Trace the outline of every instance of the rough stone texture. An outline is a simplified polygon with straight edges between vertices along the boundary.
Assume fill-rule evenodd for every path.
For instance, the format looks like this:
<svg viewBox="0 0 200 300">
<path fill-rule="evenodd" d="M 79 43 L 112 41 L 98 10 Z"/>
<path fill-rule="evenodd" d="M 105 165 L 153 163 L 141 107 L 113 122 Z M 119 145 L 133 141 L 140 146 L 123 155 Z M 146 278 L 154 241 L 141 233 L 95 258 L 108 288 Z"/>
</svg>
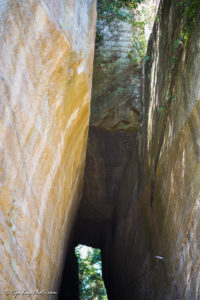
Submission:
<svg viewBox="0 0 200 300">
<path fill-rule="evenodd" d="M 171 299 L 177 295 L 181 299 L 200 299 L 200 245 L 199 241 L 200 233 L 200 192 L 199 188 L 200 176 L 200 163 L 199 159 L 200 147 L 199 135 L 200 129 L 200 74 L 199 70 L 200 56 L 200 48 L 199 13 L 200 7 L 198 3 L 195 12 L 196 26 L 191 26 L 189 30 L 189 39 L 185 46 L 183 40 L 179 41 L 178 48 L 174 42 L 181 38 L 187 15 L 181 14 L 181 7 L 176 5 L 176 1 L 162 1 L 161 6 L 161 19 L 154 29 L 152 41 L 149 46 L 149 54 L 151 51 L 151 58 L 146 67 L 145 96 L 145 117 L 143 147 L 145 166 L 145 205 L 152 207 L 146 215 L 153 238 L 151 242 L 154 254 L 159 253 L 166 259 L 161 271 L 161 278 L 159 283 L 154 280 L 157 292 L 156 298 Z M 164 106 L 164 110 L 158 109 Z"/>
<path fill-rule="evenodd" d="M 141 247 L 135 242 L 129 247 L 132 237 L 131 226 L 136 227 L 133 233 L 142 231 L 141 210 L 135 208 L 139 187 L 139 161 L 137 131 L 140 127 L 139 117 L 141 109 L 141 94 L 142 90 L 141 63 L 133 63 L 129 56 L 130 51 L 134 48 L 132 38 L 136 32 L 142 28 L 134 28 L 129 22 L 110 18 L 108 14 L 105 18 L 97 20 L 97 35 L 103 38 L 97 43 L 94 64 L 94 70 L 91 114 L 84 183 L 83 195 L 79 209 L 75 231 L 74 244 L 80 243 L 101 248 L 102 253 L 103 275 L 109 299 L 134 299 L 134 288 L 132 284 L 141 271 L 142 262 L 141 257 L 146 250 L 142 238 Z M 138 249 L 140 248 L 142 252 L 135 251 L 134 256 L 132 246 Z M 132 264 L 127 265 L 127 258 Z M 118 254 L 122 258 L 119 262 Z M 131 274 L 134 269 L 135 275 Z M 149 5 L 151 1 L 146 1 Z M 126 246 L 130 248 L 124 250 Z M 137 265 L 133 266 L 137 260 Z"/>
<path fill-rule="evenodd" d="M 107 220 L 111 220 L 113 215 L 113 211 L 118 193 L 119 185 L 122 179 L 123 174 L 126 169 L 129 162 L 129 157 L 133 155 L 133 151 L 135 143 L 135 134 L 120 132 L 110 132 L 104 129 L 93 128 L 91 129 L 88 141 L 87 154 L 85 173 L 83 197 L 81 205 L 85 205 L 85 212 L 87 212 L 88 218 L 98 221 L 102 219 Z M 89 211 L 93 212 L 90 215 Z"/>
<path fill-rule="evenodd" d="M 111 13 L 105 12 L 103 14 L 99 12 L 100 16 L 97 21 L 97 35 L 95 56 L 94 63 L 94 70 L 90 126 L 103 128 L 114 131 L 134 131 L 140 127 L 141 113 L 142 84 L 141 63 L 143 58 L 140 52 L 145 50 L 145 40 L 148 41 L 149 33 L 152 29 L 156 12 L 158 0 L 145 0 L 137 9 L 131 11 L 123 9 L 120 10 L 121 15 L 126 15 L 126 17 L 113 17 Z"/>
<path fill-rule="evenodd" d="M 102 252 L 103 274 L 108 294 L 109 299 L 112 299 L 113 293 L 111 290 L 110 280 L 113 275 L 108 273 L 112 272 L 110 267 L 112 259 L 112 253 L 111 248 L 113 235 L 114 225 L 113 223 L 118 203 L 119 193 L 119 189 L 124 176 L 126 175 L 126 170 L 130 164 L 130 160 L 134 157 L 134 166 L 136 174 L 137 172 L 137 156 L 136 135 L 135 133 L 115 131 L 111 132 L 107 130 L 99 128 L 90 128 L 87 151 L 86 164 L 84 182 L 83 196 L 81 202 L 78 215 L 78 219 L 76 227 L 75 243 L 80 243 L 95 247 L 100 248 Z"/>
<path fill-rule="evenodd" d="M 133 26 L 127 21 L 123 21 L 116 18 L 112 18 L 109 14 L 102 18 L 98 19 L 97 24 L 97 37 L 100 37 L 96 44 L 95 58 L 94 63 L 94 71 L 92 97 L 91 116 L 90 125 L 100 128 L 104 128 L 110 130 L 128 130 L 133 131 L 139 126 L 138 119 L 139 111 L 141 107 L 141 67 L 139 63 L 135 68 L 129 56 L 132 46 Z"/>
<path fill-rule="evenodd" d="M 116 98 L 116 103 L 110 111 L 110 104 L 115 103 L 115 99 L 108 93 L 109 89 L 103 90 L 104 84 L 109 82 L 106 76 L 99 77 L 98 88 L 92 95 L 108 95 L 109 103 L 106 103 L 106 97 L 95 98 L 99 101 L 92 110 L 93 114 L 91 119 L 92 125 L 89 139 L 84 191 L 76 225 L 74 243 L 82 242 L 91 246 L 100 247 L 102 251 L 103 275 L 108 292 L 109 299 L 116 300 L 144 299 L 148 300 L 173 299 L 200 300 L 200 194 L 199 190 L 200 174 L 200 74 L 199 70 L 200 58 L 200 4 L 196 0 L 195 18 L 191 24 L 188 18 L 192 14 L 184 14 L 182 6 L 183 1 L 178 2 L 174 0 L 162 0 L 160 6 L 148 48 L 147 59 L 144 68 L 145 77 L 143 92 L 143 126 L 136 139 L 136 131 L 128 132 L 114 123 L 117 109 L 121 106 L 120 99 Z M 164 256 L 164 261 L 159 260 L 155 256 Z M 125 137 L 129 137 L 127 150 Z M 193 2 L 187 1 L 188 6 Z M 190 34 L 185 35 L 188 29 Z"/>
<path fill-rule="evenodd" d="M 200 92 L 200 75 L 199 68 L 200 56 L 199 5 L 196 11 L 196 26 L 191 26 L 188 42 L 185 46 L 181 33 L 187 21 L 176 1 L 162 1 L 148 50 L 149 59 L 145 66 L 143 131 L 139 133 L 140 147 L 140 158 L 139 177 L 134 176 L 133 167 L 130 165 L 121 187 L 121 196 L 119 196 L 120 209 L 116 215 L 116 226 L 112 256 L 113 287 L 117 287 L 113 299 L 187 299 L 185 300 L 200 299 L 200 254 L 199 236 L 200 232 L 200 213 L 199 190 L 200 173 L 199 156 L 200 147 L 199 138 L 200 112 L 199 108 Z M 128 180 L 130 176 L 134 185 L 139 186 L 138 191 L 131 186 Z M 164 262 L 156 260 L 155 255 L 164 256 Z M 177 48 L 175 42 L 179 40 Z M 126 198 L 129 204 L 127 209 Z"/>
<path fill-rule="evenodd" d="M 89 137 L 87 151 L 87 160 L 86 164 L 83 195 L 80 209 L 82 218 L 99 222 L 112 221 L 113 213 L 119 186 L 123 173 L 127 166 L 129 159 L 135 144 L 136 133 L 140 125 L 139 118 L 141 107 L 141 65 L 133 63 L 129 56 L 129 52 L 133 49 L 132 40 L 133 35 L 136 30 L 128 19 L 122 20 L 107 13 L 104 17 L 99 17 L 97 24 L 97 36 L 94 69 L 91 112 Z M 132 14 L 132 21 L 136 17 Z"/>
<path fill-rule="evenodd" d="M 88 127 L 95 28 L 96 13 L 95 0 L 82 0 L 66 1 L 62 0 L 38 1 L 28 0 L 24 1 L 9 0 L 0 2 L 0 39 L 1 43 L 0 56 L 0 118 L 1 126 L 0 133 L 0 267 L 0 299 L 12 299 L 4 294 L 5 290 L 28 291 L 37 290 L 55 291 L 62 260 L 63 254 L 81 193 Z M 42 297 L 31 296 L 30 299 L 38 299 Z M 26 296 L 18 296 L 19 300 Z"/>
<path fill-rule="evenodd" d="M 135 64 L 129 56 L 130 52 L 134 49 L 135 55 L 139 55 L 133 44 L 133 35 L 145 29 L 137 26 L 135 22 L 139 20 L 138 15 L 142 7 L 136 11 L 130 13 L 130 17 L 124 20 L 114 17 L 108 13 L 103 17 L 99 17 L 97 24 L 97 34 L 96 49 L 94 63 L 94 69 L 91 112 L 89 137 L 87 151 L 87 160 L 86 164 L 83 195 L 80 208 L 81 214 L 84 219 L 89 219 L 98 222 L 103 222 L 112 220 L 119 189 L 120 183 L 131 158 L 135 159 L 136 139 L 138 128 L 141 126 L 139 120 L 141 108 L 141 87 L 142 83 L 141 74 L 141 63 Z M 144 2 L 148 9 L 151 4 L 155 10 L 156 5 L 152 0 L 149 0 Z M 148 27 L 153 26 L 149 20 Z"/>
<path fill-rule="evenodd" d="M 200 56 L 199 5 L 196 10 L 196 26 L 191 26 L 187 43 L 185 45 L 182 34 L 187 23 L 187 17 L 175 0 L 162 0 L 147 53 L 149 58 L 146 62 L 145 69 L 144 96 L 143 127 L 135 141 L 133 152 L 123 153 L 128 156 L 126 167 L 122 173 L 114 198 L 114 208 L 112 212 L 112 220 L 109 224 L 104 221 L 103 226 L 95 226 L 91 220 L 85 225 L 81 221 L 79 227 L 84 233 L 84 227 L 90 229 L 91 235 L 85 236 L 82 232 L 80 237 L 87 242 L 103 245 L 103 263 L 105 283 L 108 290 L 109 299 L 119 300 L 142 299 L 187 299 L 200 299 L 200 245 L 199 241 L 200 227 L 200 196 L 199 192 L 200 172 L 200 143 L 199 139 L 200 127 L 200 74 L 199 70 Z M 88 166 L 92 171 L 87 170 L 84 194 L 88 197 L 90 205 L 84 213 L 90 217 L 92 208 L 95 218 L 106 215 L 98 208 L 105 204 L 103 198 L 110 199 L 111 190 L 99 189 L 100 182 L 94 170 L 98 170 L 99 178 L 105 180 L 105 164 L 101 162 L 109 160 L 112 164 L 112 150 L 114 160 L 116 153 L 116 144 L 110 139 L 112 145 L 108 152 L 102 138 L 101 143 L 94 142 L 94 135 L 92 131 L 91 140 L 88 149 Z M 108 180 L 110 189 L 113 185 L 116 168 L 112 166 L 111 173 Z M 157 260 L 155 255 L 164 256 L 164 262 Z M 88 190 L 89 182 L 91 183 L 92 190 Z M 124 157 L 119 154 L 118 161 L 119 166 L 120 158 Z M 95 200 L 103 205 L 96 205 Z M 103 150 L 99 156 L 101 145 Z M 95 144 L 99 147 L 97 152 Z M 102 113 L 103 119 L 106 114 Z"/>
<path fill-rule="evenodd" d="M 129 52 L 132 48 L 132 41 L 133 29 L 130 23 L 116 19 L 111 19 L 107 15 L 104 19 L 99 19 L 97 23 L 97 37 L 102 35 L 102 40 L 97 43 L 94 64 L 94 70 L 92 100 L 90 126 L 86 162 L 83 195 L 79 209 L 75 231 L 74 244 L 79 243 L 101 248 L 102 252 L 103 274 L 109 298 L 112 299 L 112 292 L 110 289 L 110 273 L 111 253 L 110 253 L 113 231 L 113 218 L 118 197 L 120 183 L 123 177 L 130 160 L 136 151 L 136 135 L 139 124 L 138 118 L 140 114 L 139 109 L 141 109 L 141 66 L 132 62 L 128 56 Z M 74 296 L 69 299 L 75 299 L 75 290 Z"/>
</svg>

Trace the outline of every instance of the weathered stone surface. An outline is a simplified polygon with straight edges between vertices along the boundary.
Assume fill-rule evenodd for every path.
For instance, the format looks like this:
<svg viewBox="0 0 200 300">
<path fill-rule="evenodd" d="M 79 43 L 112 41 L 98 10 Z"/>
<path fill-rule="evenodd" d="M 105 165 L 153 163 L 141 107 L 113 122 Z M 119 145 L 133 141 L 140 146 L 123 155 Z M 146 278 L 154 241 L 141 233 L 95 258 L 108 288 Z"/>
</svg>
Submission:
<svg viewBox="0 0 200 300">
<path fill-rule="evenodd" d="M 91 127 L 88 151 L 83 197 L 75 230 L 74 243 L 82 242 L 102 249 L 103 269 L 103 274 L 110 299 L 115 300 L 146 299 L 151 300 L 170 299 L 177 299 L 196 300 L 200 299 L 200 245 L 199 241 L 200 231 L 200 196 L 199 192 L 200 172 L 200 143 L 199 139 L 200 125 L 200 74 L 199 70 L 200 56 L 200 17 L 199 13 L 200 3 L 191 1 L 162 0 L 160 6 L 149 45 L 145 67 L 145 77 L 143 91 L 143 126 L 137 137 L 135 132 L 127 132 L 130 127 L 122 128 L 115 123 L 119 116 L 115 112 L 120 106 L 124 114 L 121 120 L 129 119 L 129 115 L 125 113 L 123 99 L 114 98 L 108 93 L 110 89 L 103 89 L 105 83 L 110 84 L 106 69 L 104 77 L 98 69 L 97 63 L 98 89 L 92 93 L 98 100 L 92 110 Z M 125 138 L 128 134 L 131 142 L 126 150 Z M 107 92 L 109 100 L 106 104 L 106 98 Z M 112 68 L 112 60 L 108 60 Z M 116 90 L 120 84 L 115 84 Z M 156 256 L 165 258 L 159 260 Z M 117 82 L 113 75 L 113 82 Z M 187 7 L 186 13 L 183 7 Z"/>
<path fill-rule="evenodd" d="M 146 195 L 146 205 L 152 206 L 147 219 L 150 224 L 149 229 L 153 235 L 152 245 L 154 253 L 160 253 L 165 259 L 165 265 L 161 271 L 161 277 L 159 283 L 154 277 L 154 283 L 157 288 L 157 298 L 172 299 L 177 294 L 180 299 L 200 299 L 200 293 L 200 246 L 199 242 L 200 230 L 200 204 L 199 199 L 200 163 L 199 159 L 200 147 L 199 139 L 200 123 L 199 103 L 200 99 L 200 74 L 199 69 L 200 57 L 199 4 L 197 2 L 193 20 L 189 20 L 189 11 L 186 15 L 181 4 L 177 7 L 176 1 L 163 1 L 160 14 L 162 18 L 154 29 L 153 39 L 149 47 L 151 58 L 146 70 L 146 75 L 145 90 L 146 106 L 145 131 L 143 147 L 145 159 L 146 179 L 145 186 L 151 187 L 150 195 Z M 183 32 L 188 32 L 188 40 L 184 42 Z"/>
<path fill-rule="evenodd" d="M 134 63 L 129 56 L 134 46 L 133 35 L 145 28 L 134 27 L 128 20 L 124 21 L 116 18 L 112 19 L 108 14 L 105 18 L 97 20 L 97 36 L 101 37 L 96 46 L 94 65 L 94 70 L 90 125 L 85 172 L 83 195 L 80 206 L 75 231 L 74 244 L 79 243 L 101 248 L 102 252 L 103 274 L 109 299 L 133 299 L 130 295 L 130 289 L 133 296 L 135 287 L 130 284 L 141 271 L 141 258 L 142 252 L 137 251 L 133 254 L 132 246 L 137 247 L 134 243 L 127 249 L 134 233 L 142 230 L 141 210 L 135 208 L 139 187 L 139 167 L 138 136 L 137 132 L 140 127 L 141 97 L 142 89 L 141 62 Z M 135 270 L 135 276 L 130 277 L 131 272 L 130 268 Z M 151 1 L 145 1 L 146 5 L 153 5 Z M 135 228 L 132 233 L 130 221 Z M 127 258 L 132 262 L 127 266 Z M 132 265 L 138 260 L 137 267 Z M 140 249 L 144 246 L 144 237 Z M 139 17 L 134 16 L 138 22 Z M 136 56 L 136 48 L 133 52 Z M 144 254 L 146 249 L 142 248 Z M 119 262 L 118 254 L 121 258 Z M 131 216 L 131 220 L 127 216 Z"/>
<path fill-rule="evenodd" d="M 94 242 L 99 231 L 101 239 L 97 240 L 103 251 L 103 258 L 104 276 L 108 290 L 111 299 L 119 300 L 142 299 L 184 299 L 188 300 L 200 298 L 200 260 L 199 256 L 200 250 L 199 238 L 200 232 L 200 211 L 199 196 L 200 166 L 199 162 L 200 144 L 199 140 L 200 108 L 199 104 L 200 94 L 200 76 L 199 67 L 200 59 L 199 2 L 195 12 L 194 19 L 188 29 L 188 15 L 184 13 L 181 3 L 177 6 L 177 1 L 171 0 L 165 0 L 161 3 L 148 50 L 145 68 L 143 120 L 143 127 L 134 146 L 133 152 L 128 152 L 128 162 L 120 178 L 114 200 L 111 225 L 104 223 L 105 228 L 92 226 L 91 218 L 86 227 L 91 229 L 92 234 L 86 237 L 81 233 L 85 240 L 89 239 Z M 88 148 L 88 153 L 93 163 L 88 163 L 92 172 L 87 169 L 85 194 L 89 200 L 87 205 L 86 197 L 84 215 L 93 216 L 95 220 L 102 215 L 103 203 L 102 197 L 109 197 L 105 190 L 104 183 L 99 190 L 101 179 L 105 180 L 105 164 L 101 163 L 107 159 L 107 151 L 102 138 L 101 143 L 92 141 Z M 115 168 L 113 167 L 111 176 L 105 181 L 110 183 L 106 191 L 110 192 L 113 187 Z M 111 123 L 97 121 L 98 126 L 112 129 Z M 103 104 L 102 112 L 93 107 L 97 117 L 106 115 Z M 113 142 L 113 149 L 110 145 L 109 156 L 115 148 L 113 158 L 115 157 L 116 144 Z M 164 257 L 164 262 L 156 259 L 156 255 Z M 96 180 L 97 176 L 94 170 L 98 170 L 99 180 Z M 102 146 L 105 152 L 98 153 Z M 100 101 L 107 101 L 103 98 L 98 102 L 101 109 Z M 92 190 L 88 189 L 92 181 Z M 95 142 L 98 147 L 98 152 L 95 147 Z M 111 114 L 110 121 L 114 122 Z M 83 231 L 84 224 L 80 223 Z M 106 214 L 110 211 L 105 209 Z M 96 197 L 99 193 L 100 198 Z"/>
<path fill-rule="evenodd" d="M 5 296 L 5 290 L 27 291 L 38 290 L 55 291 L 62 260 L 63 254 L 81 193 L 88 127 L 95 28 L 96 12 L 94 0 L 52 1 L 20 1 L 0 1 L 0 96 L 1 100 L 0 109 L 0 161 L 0 262 L 1 270 L 0 281 L 1 299 L 11 299 L 13 296 Z M 36 295 L 29 298 L 37 299 Z M 24 299 L 24 295 L 17 298 Z"/>
<path fill-rule="evenodd" d="M 97 20 L 97 37 L 100 37 L 96 44 L 95 58 L 94 63 L 94 71 L 92 97 L 91 114 L 90 124 L 95 127 L 108 129 L 109 130 L 128 130 L 133 131 L 137 129 L 139 125 L 138 119 L 139 111 L 141 107 L 141 67 L 138 63 L 136 68 L 129 57 L 129 53 L 132 48 L 133 26 L 126 20 L 120 20 L 117 18 L 113 18 L 108 14 L 106 17 Z"/>
<path fill-rule="evenodd" d="M 122 17 L 113 17 L 111 13 L 106 12 L 102 13 L 100 6 L 99 11 L 100 16 L 97 21 L 97 32 L 96 47 L 94 63 L 94 71 L 92 96 L 91 115 L 90 124 L 94 127 L 103 128 L 114 131 L 136 131 L 140 126 L 142 101 L 142 67 L 141 63 L 143 59 L 143 53 L 145 53 L 146 45 L 153 25 L 157 7 L 156 1 L 150 0 L 147 0 L 135 10 L 130 11 L 123 9 L 119 10 Z"/>
<path fill-rule="evenodd" d="M 86 165 L 85 172 L 83 196 L 82 198 L 81 205 L 86 205 L 85 209 L 87 213 L 87 218 L 97 221 L 104 220 L 112 220 L 116 199 L 118 195 L 119 186 L 125 171 L 128 165 L 130 157 L 134 155 L 133 151 L 135 147 L 135 141 L 136 135 L 128 132 L 110 132 L 104 129 L 95 128 L 91 128 L 88 141 Z"/>
<path fill-rule="evenodd" d="M 124 176 L 124 183 L 121 187 L 122 196 L 125 190 L 125 199 L 129 199 L 129 206 L 121 204 L 121 209 L 117 215 L 117 226 L 114 245 L 112 251 L 114 278 L 113 286 L 117 287 L 114 299 L 175 299 L 200 299 L 200 283 L 199 272 L 200 260 L 199 256 L 200 250 L 199 237 L 200 231 L 199 188 L 200 175 L 199 160 L 199 123 L 200 74 L 199 70 L 200 54 L 199 44 L 200 38 L 199 25 L 199 3 L 195 13 L 196 26 L 191 25 L 187 42 L 183 38 L 187 15 L 183 13 L 183 8 L 177 5 L 177 1 L 162 1 L 148 50 L 149 59 L 146 64 L 145 70 L 144 95 L 144 116 L 143 131 L 140 136 L 140 172 L 138 179 L 134 174 L 131 165 L 127 173 L 139 186 L 138 192 L 132 191 L 127 180 L 128 176 Z M 164 256 L 164 262 L 156 260 L 155 255 Z"/>
<path fill-rule="evenodd" d="M 135 64 L 130 56 L 131 51 L 134 50 L 134 55 L 137 56 L 139 50 L 134 48 L 133 39 L 134 34 L 144 34 L 145 24 L 138 28 L 136 21 L 140 20 L 137 14 L 143 7 L 130 13 L 126 10 L 121 12 L 128 15 L 123 20 L 119 17 L 114 17 L 109 13 L 103 15 L 99 7 L 99 12 L 100 16 L 97 22 L 97 36 L 94 69 L 92 99 L 89 138 L 87 152 L 87 160 L 85 172 L 85 182 L 84 186 L 83 199 L 81 203 L 81 214 L 94 221 L 111 220 L 113 216 L 113 212 L 121 180 L 131 157 L 135 155 L 134 149 L 136 144 L 137 131 L 140 126 L 139 118 L 141 109 L 141 87 L 142 83 L 141 74 L 141 62 Z M 157 6 L 153 2 L 148 0 L 145 4 L 154 8 Z"/>
</svg>

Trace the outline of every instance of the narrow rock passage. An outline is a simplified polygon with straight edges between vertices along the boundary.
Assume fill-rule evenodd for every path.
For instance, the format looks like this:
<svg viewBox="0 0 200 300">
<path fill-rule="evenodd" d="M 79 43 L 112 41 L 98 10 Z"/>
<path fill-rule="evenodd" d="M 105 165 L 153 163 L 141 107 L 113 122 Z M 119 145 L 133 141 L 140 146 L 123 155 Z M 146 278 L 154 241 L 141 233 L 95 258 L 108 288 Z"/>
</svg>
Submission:
<svg viewBox="0 0 200 300">
<path fill-rule="evenodd" d="M 138 131 L 141 125 L 142 105 L 142 58 L 133 38 L 137 38 L 137 43 L 141 43 L 140 47 L 145 47 L 144 41 L 145 37 L 145 22 L 139 28 L 137 24 L 138 19 L 136 12 L 125 10 L 121 12 L 127 17 L 123 18 L 114 16 L 108 12 L 103 18 L 102 16 L 101 6 L 98 11 L 99 17 L 97 21 L 97 34 L 94 64 L 92 96 L 91 111 L 84 180 L 83 193 L 73 234 L 73 247 L 71 247 L 71 257 L 72 265 L 67 267 L 72 270 L 74 262 L 74 248 L 78 243 L 102 249 L 103 276 L 109 299 L 121 299 L 124 287 L 123 279 L 119 287 L 115 290 L 116 273 L 112 271 L 116 264 L 114 256 L 118 240 L 120 222 L 127 214 L 136 201 L 139 185 L 139 156 Z M 146 5 L 155 10 L 156 6 L 152 1 L 146 1 Z M 77 297 L 75 289 L 73 299 Z M 67 259 L 70 265 L 70 254 Z M 137 14 L 142 12 L 138 9 Z M 76 284 L 77 289 L 77 276 Z"/>
<path fill-rule="evenodd" d="M 200 285 L 199 234 L 200 230 L 199 205 L 199 187 L 200 171 L 199 156 L 200 150 L 199 135 L 200 113 L 199 105 L 200 89 L 200 74 L 199 70 L 200 52 L 200 23 L 200 3 L 185 0 L 178 3 L 174 0 L 162 0 L 159 6 L 152 33 L 148 44 L 148 48 L 142 59 L 138 61 L 138 54 L 135 48 L 132 52 L 130 37 L 137 35 L 134 27 L 139 22 L 111 19 L 109 13 L 97 21 L 97 39 L 94 70 L 91 114 L 84 181 L 83 193 L 72 237 L 73 247 L 80 243 L 102 249 L 103 276 L 109 300 L 148 300 L 173 299 L 200 300 Z M 157 6 L 158 1 L 151 1 Z M 134 45 L 138 40 L 134 39 Z M 136 12 L 141 13 L 142 9 Z"/>
</svg>

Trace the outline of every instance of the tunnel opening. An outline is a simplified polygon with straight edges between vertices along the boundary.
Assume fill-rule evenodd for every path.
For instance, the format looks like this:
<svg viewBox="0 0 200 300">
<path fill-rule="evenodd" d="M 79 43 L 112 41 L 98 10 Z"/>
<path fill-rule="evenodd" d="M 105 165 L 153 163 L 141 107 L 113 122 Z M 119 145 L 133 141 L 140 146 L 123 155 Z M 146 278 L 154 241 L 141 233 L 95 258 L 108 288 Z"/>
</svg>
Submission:
<svg viewBox="0 0 200 300">
<path fill-rule="evenodd" d="M 79 244 L 75 249 L 75 252 L 78 262 L 79 288 L 79 294 L 80 300 L 108 300 L 106 289 L 104 283 L 102 276 L 102 265 L 101 250 L 97 248 L 94 248 Z"/>
<path fill-rule="evenodd" d="M 109 277 L 109 257 L 108 252 L 112 226 L 111 222 L 104 220 L 96 220 L 90 215 L 88 220 L 88 214 L 84 215 L 83 212 L 82 206 L 84 202 L 82 200 L 70 238 L 69 245 L 66 253 L 60 286 L 59 289 L 59 300 L 76 300 L 87 299 L 85 298 L 81 298 L 81 286 L 84 286 L 80 277 L 80 271 L 87 273 L 88 266 L 87 262 L 82 259 L 88 252 L 96 255 L 96 259 L 98 259 L 99 276 L 97 273 L 98 281 L 102 284 L 101 296 L 106 296 L 103 298 L 94 298 L 99 296 L 98 294 L 94 294 L 92 299 L 111 299 L 110 287 L 111 285 Z M 91 265 L 91 268 L 95 269 L 95 267 Z M 90 255 L 89 259 L 94 255 Z M 103 287 L 104 283 L 106 287 Z M 91 281 L 93 281 L 91 276 Z M 93 279 L 95 279 L 94 275 Z M 87 290 L 86 286 L 85 290 Z"/>
<path fill-rule="evenodd" d="M 58 299 L 61 300 L 107 300 L 109 299 L 105 282 L 105 259 L 102 259 L 104 253 L 100 247 L 100 244 L 93 241 L 93 244 L 89 243 L 88 236 L 86 240 L 83 236 L 81 240 L 79 235 L 81 230 L 79 226 L 85 226 L 82 222 L 76 228 L 73 235 L 73 242 L 71 243 L 66 255 L 62 277 L 62 279 L 59 290 L 59 294 Z M 88 225 L 93 227 L 93 231 L 98 237 L 98 228 L 94 224 L 91 223 Z M 77 240 L 77 229 L 78 233 L 79 238 Z M 87 225 L 84 228 L 88 228 Z M 96 240 L 99 240 L 99 236 Z"/>
</svg>

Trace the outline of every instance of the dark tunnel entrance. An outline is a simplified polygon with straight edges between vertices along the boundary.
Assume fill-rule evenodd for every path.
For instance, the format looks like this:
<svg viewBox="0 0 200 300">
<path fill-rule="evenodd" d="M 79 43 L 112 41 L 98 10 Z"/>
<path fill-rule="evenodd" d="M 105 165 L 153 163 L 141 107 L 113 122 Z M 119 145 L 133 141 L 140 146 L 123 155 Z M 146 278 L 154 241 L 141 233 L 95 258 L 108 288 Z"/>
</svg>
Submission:
<svg viewBox="0 0 200 300">
<path fill-rule="evenodd" d="M 81 244 L 79 244 L 71 250 L 71 255 L 68 255 L 63 274 L 63 278 L 62 283 L 60 288 L 59 299 L 62 300 L 99 300 L 108 300 L 106 289 L 104 283 L 102 276 L 102 265 L 101 250 L 98 248 L 89 247 Z"/>
<path fill-rule="evenodd" d="M 82 219 L 79 213 L 70 240 L 70 245 L 67 251 L 62 277 L 62 279 L 59 291 L 59 300 L 84 300 L 88 299 L 95 300 L 108 300 L 110 282 L 108 276 L 109 263 L 108 260 L 108 254 L 106 251 L 107 245 L 105 237 L 105 231 L 109 232 L 109 225 L 107 221 L 105 223 Z"/>
</svg>

